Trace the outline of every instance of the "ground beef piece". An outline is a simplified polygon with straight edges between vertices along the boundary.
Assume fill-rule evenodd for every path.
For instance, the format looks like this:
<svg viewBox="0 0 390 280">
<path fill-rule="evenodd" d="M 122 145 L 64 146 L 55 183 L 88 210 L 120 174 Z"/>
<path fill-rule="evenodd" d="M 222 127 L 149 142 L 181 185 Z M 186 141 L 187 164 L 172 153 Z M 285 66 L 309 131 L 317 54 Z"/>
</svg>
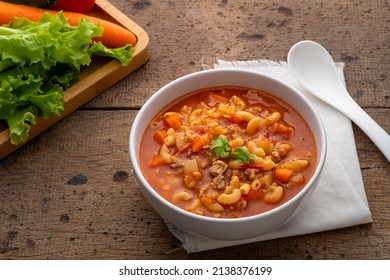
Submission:
<svg viewBox="0 0 390 280">
<path fill-rule="evenodd" d="M 216 176 L 221 175 L 227 170 L 228 166 L 226 163 L 220 160 L 216 160 L 218 161 L 213 162 L 212 167 L 210 169 L 210 174 L 215 177 L 218 177 Z"/>
</svg>

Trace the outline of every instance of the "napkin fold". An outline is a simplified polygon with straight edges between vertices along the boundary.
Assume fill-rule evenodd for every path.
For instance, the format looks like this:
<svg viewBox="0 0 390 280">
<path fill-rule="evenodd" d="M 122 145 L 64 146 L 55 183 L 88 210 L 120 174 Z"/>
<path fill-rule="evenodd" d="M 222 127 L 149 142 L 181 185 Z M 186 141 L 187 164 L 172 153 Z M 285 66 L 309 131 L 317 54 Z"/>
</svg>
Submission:
<svg viewBox="0 0 390 280">
<path fill-rule="evenodd" d="M 249 239 L 233 241 L 225 241 L 210 239 L 193 235 L 177 229 L 170 224 L 167 225 L 172 234 L 182 242 L 182 246 L 188 253 L 192 253 L 219 248 L 268 240 L 298 235 L 308 234 L 372 222 L 372 218 L 365 192 L 355 144 L 351 121 L 341 113 L 312 95 L 305 90 L 294 77 L 284 61 L 279 62 L 267 60 L 237 61 L 233 62 L 218 60 L 213 68 L 242 68 L 254 70 L 274 76 L 292 86 L 305 95 L 317 110 L 325 126 L 328 147 L 326 161 L 317 187 L 311 199 L 311 203 L 307 204 L 297 216 L 281 227 L 267 234 Z M 335 63 L 344 82 L 344 63 Z"/>
</svg>

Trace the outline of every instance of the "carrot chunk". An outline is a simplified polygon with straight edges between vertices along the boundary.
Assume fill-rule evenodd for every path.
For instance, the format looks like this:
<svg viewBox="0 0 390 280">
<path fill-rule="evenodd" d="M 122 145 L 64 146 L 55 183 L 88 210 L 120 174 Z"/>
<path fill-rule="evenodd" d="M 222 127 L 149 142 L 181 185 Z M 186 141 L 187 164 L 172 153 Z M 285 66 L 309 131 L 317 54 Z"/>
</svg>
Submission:
<svg viewBox="0 0 390 280">
<path fill-rule="evenodd" d="M 152 159 L 150 163 L 149 162 L 149 167 L 157 167 L 163 165 L 163 163 L 164 163 L 162 159 L 159 155 L 155 155 Z"/>
<path fill-rule="evenodd" d="M 209 97 L 217 101 L 224 103 L 225 103 L 229 100 L 227 98 L 217 94 L 213 93 L 209 93 Z"/>
<path fill-rule="evenodd" d="M 199 135 L 195 137 L 192 143 L 192 144 L 191 148 L 194 153 L 199 153 L 207 143 L 205 139 L 201 136 L 199 136 Z"/>
<path fill-rule="evenodd" d="M 181 128 L 182 124 L 182 122 L 179 114 L 175 112 L 167 117 L 166 118 L 165 120 L 168 125 L 169 126 L 173 128 L 173 129 L 177 129 Z"/>
<path fill-rule="evenodd" d="M 290 179 L 293 173 L 293 170 L 285 168 L 276 168 L 274 172 L 275 179 L 283 183 L 287 183 Z"/>
<path fill-rule="evenodd" d="M 164 145 L 164 139 L 165 139 L 167 135 L 167 131 L 164 129 L 157 131 L 154 135 L 153 137 L 158 143 L 162 145 L 163 143 Z"/>
</svg>

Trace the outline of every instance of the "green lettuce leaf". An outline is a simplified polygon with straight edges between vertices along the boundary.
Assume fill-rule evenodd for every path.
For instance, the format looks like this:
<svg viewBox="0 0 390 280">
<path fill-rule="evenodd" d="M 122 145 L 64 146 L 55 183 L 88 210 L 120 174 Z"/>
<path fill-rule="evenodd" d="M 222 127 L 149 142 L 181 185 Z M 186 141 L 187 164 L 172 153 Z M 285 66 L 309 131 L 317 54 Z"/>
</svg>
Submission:
<svg viewBox="0 0 390 280">
<path fill-rule="evenodd" d="M 94 56 L 94 55 L 115 58 L 123 65 L 121 66 L 127 66 L 131 61 L 134 48 L 130 45 L 127 45 L 123 47 L 119 48 L 114 48 L 116 49 L 105 47 L 100 41 L 95 43 L 94 43 L 89 50 L 91 55 Z"/>
<path fill-rule="evenodd" d="M 64 110 L 64 91 L 80 80 L 80 68 L 90 65 L 93 55 L 112 57 L 116 59 L 123 65 L 127 65 L 132 60 L 133 47 L 129 45 L 116 49 L 107 48 L 99 42 L 94 42 L 92 38 L 102 36 L 103 28 L 87 20 L 81 20 L 78 26 L 71 26 L 60 11 L 54 16 L 47 12 L 38 23 L 21 18 L 17 18 L 8 24 L 0 26 L 0 119 L 7 122 L 12 143 L 16 145 L 27 140 L 30 126 L 36 122 L 38 115 L 47 118 L 53 115 L 61 115 Z"/>
<path fill-rule="evenodd" d="M 27 107 L 19 107 L 12 115 L 8 116 L 6 120 L 9 126 L 9 132 L 12 144 L 16 145 L 24 141 L 28 137 L 28 133 L 30 129 L 30 124 L 35 124 L 37 119 L 37 108 L 31 105 Z"/>
</svg>

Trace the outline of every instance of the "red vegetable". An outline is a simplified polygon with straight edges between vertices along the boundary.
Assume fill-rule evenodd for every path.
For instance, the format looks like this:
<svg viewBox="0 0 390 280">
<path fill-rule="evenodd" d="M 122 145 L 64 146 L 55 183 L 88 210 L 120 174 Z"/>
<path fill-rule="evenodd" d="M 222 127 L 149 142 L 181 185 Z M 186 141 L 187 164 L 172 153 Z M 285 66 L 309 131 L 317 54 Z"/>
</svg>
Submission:
<svg viewBox="0 0 390 280">
<path fill-rule="evenodd" d="M 51 9 L 58 10 L 60 10 L 79 13 L 86 14 L 90 11 L 91 11 L 95 3 L 95 0 L 57 0 L 56 4 L 51 7 Z"/>
</svg>

